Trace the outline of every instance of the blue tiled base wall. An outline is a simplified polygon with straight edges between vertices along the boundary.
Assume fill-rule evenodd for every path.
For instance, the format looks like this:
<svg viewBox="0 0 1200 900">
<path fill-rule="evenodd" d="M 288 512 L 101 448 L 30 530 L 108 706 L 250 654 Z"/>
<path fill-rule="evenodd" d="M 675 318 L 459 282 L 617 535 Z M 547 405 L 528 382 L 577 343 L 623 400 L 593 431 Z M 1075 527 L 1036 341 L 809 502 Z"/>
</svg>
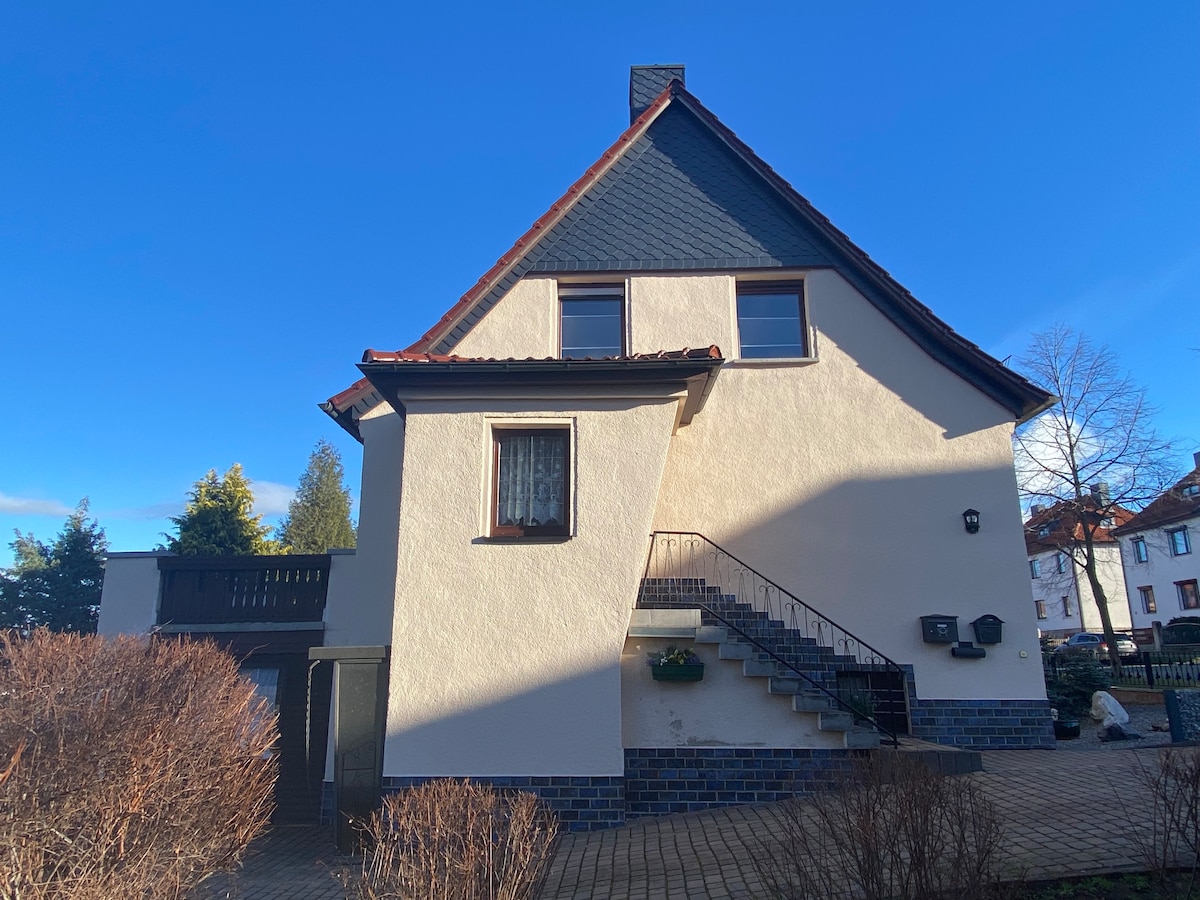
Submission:
<svg viewBox="0 0 1200 900">
<path fill-rule="evenodd" d="M 1048 700 L 947 700 L 939 699 L 921 700 L 913 698 L 910 702 L 910 733 L 912 737 L 942 744 L 973 749 L 1029 748 L 1054 748 L 1055 742 Z"/>
<path fill-rule="evenodd" d="M 591 831 L 622 824 L 628 819 L 782 799 L 829 784 L 837 773 L 849 765 L 851 752 L 836 750 L 707 748 L 641 748 L 625 750 L 625 776 L 471 776 L 471 780 L 499 788 L 528 791 L 538 795 L 570 831 Z M 385 794 L 429 782 L 430 777 L 384 777 Z M 334 817 L 333 784 L 324 783 L 321 822 L 331 825 Z"/>
<path fill-rule="evenodd" d="M 687 748 L 625 749 L 625 811 L 628 819 L 742 804 L 786 799 L 830 784 L 837 774 L 849 766 L 852 752 L 842 750 L 796 749 Z"/>
</svg>

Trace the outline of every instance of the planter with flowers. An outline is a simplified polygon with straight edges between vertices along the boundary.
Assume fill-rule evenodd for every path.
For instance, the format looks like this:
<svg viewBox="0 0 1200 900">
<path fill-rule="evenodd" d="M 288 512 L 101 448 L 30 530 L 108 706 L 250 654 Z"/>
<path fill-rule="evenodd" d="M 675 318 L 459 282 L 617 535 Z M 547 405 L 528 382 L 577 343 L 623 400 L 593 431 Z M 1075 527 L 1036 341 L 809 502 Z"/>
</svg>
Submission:
<svg viewBox="0 0 1200 900">
<path fill-rule="evenodd" d="M 693 650 L 670 645 L 663 650 L 647 654 L 647 664 L 650 668 L 654 681 L 698 681 L 703 678 L 704 664 Z"/>
</svg>

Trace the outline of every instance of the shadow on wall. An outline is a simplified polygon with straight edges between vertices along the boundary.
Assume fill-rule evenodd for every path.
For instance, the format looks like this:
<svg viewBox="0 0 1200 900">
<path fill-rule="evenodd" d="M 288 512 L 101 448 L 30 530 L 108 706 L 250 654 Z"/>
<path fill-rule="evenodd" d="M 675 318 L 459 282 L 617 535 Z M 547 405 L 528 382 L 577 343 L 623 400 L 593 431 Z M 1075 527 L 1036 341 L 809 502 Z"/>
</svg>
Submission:
<svg viewBox="0 0 1200 900">
<path fill-rule="evenodd" d="M 999 468 L 887 478 L 850 479 L 772 515 L 768 520 L 740 527 L 722 522 L 720 508 L 700 507 L 702 513 L 659 514 L 659 530 L 698 531 L 763 575 L 901 663 L 912 663 L 929 648 L 920 641 L 919 616 L 932 613 L 960 615 L 963 626 L 983 613 L 997 614 L 1006 622 L 1006 645 L 1028 644 L 1030 653 L 1037 650 L 1036 626 L 1016 495 L 1000 488 L 1012 484 L 1011 472 Z M 977 534 L 966 533 L 962 513 L 970 507 L 981 511 L 981 527 Z M 727 511 L 744 519 L 754 497 L 744 497 Z M 701 473 L 701 480 L 716 478 L 715 473 Z"/>
</svg>

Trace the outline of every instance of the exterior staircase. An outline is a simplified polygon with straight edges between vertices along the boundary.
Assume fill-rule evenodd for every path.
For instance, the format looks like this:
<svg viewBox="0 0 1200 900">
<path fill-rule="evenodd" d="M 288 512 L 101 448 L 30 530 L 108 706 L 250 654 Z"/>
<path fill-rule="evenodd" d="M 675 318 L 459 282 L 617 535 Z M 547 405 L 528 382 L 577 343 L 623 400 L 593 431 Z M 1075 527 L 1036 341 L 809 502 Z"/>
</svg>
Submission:
<svg viewBox="0 0 1200 900">
<path fill-rule="evenodd" d="M 793 712 L 817 716 L 818 730 L 842 733 L 844 746 L 851 749 L 879 748 L 881 737 L 894 746 L 908 730 L 907 691 L 909 672 L 704 537 L 695 533 L 655 532 L 630 626 L 629 636 L 690 638 L 697 643 L 717 644 L 718 658 L 741 663 L 743 676 L 762 679 L 768 693 L 791 695 Z"/>
</svg>

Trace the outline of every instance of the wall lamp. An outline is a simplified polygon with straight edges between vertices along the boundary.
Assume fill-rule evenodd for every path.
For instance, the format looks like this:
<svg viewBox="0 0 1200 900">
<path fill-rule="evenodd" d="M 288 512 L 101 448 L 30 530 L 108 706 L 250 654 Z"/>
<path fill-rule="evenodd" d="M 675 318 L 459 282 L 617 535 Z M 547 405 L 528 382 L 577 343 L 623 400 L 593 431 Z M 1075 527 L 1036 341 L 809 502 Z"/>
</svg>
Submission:
<svg viewBox="0 0 1200 900">
<path fill-rule="evenodd" d="M 962 513 L 965 529 L 967 533 L 974 534 L 978 532 L 980 528 L 980 515 L 979 511 L 972 508 L 969 508 Z"/>
</svg>

